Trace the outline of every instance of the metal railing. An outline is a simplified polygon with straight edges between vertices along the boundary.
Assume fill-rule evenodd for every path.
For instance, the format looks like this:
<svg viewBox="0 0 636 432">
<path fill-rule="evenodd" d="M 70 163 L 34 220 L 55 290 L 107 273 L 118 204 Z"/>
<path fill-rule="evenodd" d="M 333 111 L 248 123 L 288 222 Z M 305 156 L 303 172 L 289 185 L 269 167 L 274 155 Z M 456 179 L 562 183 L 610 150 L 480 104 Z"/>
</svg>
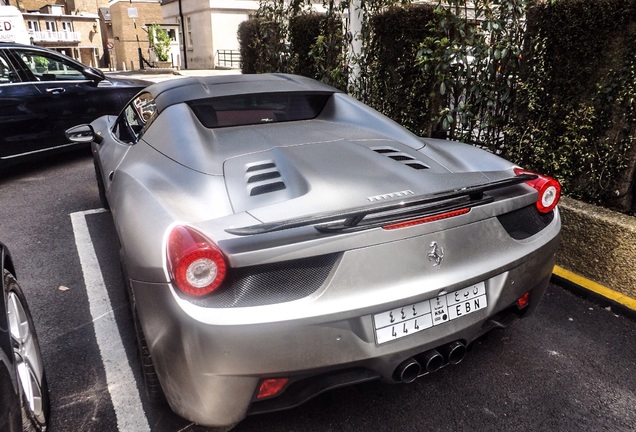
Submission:
<svg viewBox="0 0 636 432">
<path fill-rule="evenodd" d="M 29 33 L 35 42 L 79 42 L 82 40 L 80 32 L 52 31 L 30 31 Z"/>
<path fill-rule="evenodd" d="M 240 68 L 241 58 L 239 50 L 216 50 L 216 57 L 217 61 L 216 63 L 217 67 L 232 68 Z"/>
</svg>

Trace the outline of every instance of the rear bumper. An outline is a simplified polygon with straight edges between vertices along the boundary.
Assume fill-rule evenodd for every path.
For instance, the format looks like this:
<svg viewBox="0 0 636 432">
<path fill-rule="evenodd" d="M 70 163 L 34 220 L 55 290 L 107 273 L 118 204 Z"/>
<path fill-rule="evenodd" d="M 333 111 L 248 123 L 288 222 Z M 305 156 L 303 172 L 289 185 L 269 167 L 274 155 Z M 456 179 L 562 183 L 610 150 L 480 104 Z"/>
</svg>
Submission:
<svg viewBox="0 0 636 432">
<path fill-rule="evenodd" d="M 548 285 L 558 244 L 560 221 L 556 219 L 532 252 L 515 261 L 464 280 L 446 285 L 446 293 L 484 281 L 488 300 L 488 307 L 464 317 L 402 338 L 377 345 L 372 315 L 397 307 L 436 297 L 439 287 L 398 301 L 380 302 L 373 306 L 353 304 L 339 305 L 338 312 L 310 316 L 306 318 L 292 318 L 280 312 L 294 306 L 293 301 L 282 310 L 276 305 L 259 308 L 209 309 L 205 311 L 206 321 L 199 319 L 204 311 L 182 302 L 169 284 L 150 284 L 132 281 L 142 324 L 159 378 L 171 408 L 180 415 L 199 424 L 210 426 L 236 424 L 248 414 L 272 411 L 292 407 L 330 388 L 376 379 L 394 381 L 396 368 L 405 360 L 454 341 L 460 341 L 466 345 L 493 328 L 505 327 L 516 318 L 529 315 L 536 309 Z M 290 381 L 286 391 L 279 397 L 257 402 L 253 399 L 262 378 L 289 377 Z M 233 314 L 252 314 L 254 319 L 225 325 L 218 323 Z M 525 292 L 531 292 L 529 304 L 522 310 L 516 312 L 514 304 Z M 330 300 L 318 296 L 307 301 L 318 303 Z M 300 302 L 298 307 L 307 308 L 307 302 Z"/>
</svg>

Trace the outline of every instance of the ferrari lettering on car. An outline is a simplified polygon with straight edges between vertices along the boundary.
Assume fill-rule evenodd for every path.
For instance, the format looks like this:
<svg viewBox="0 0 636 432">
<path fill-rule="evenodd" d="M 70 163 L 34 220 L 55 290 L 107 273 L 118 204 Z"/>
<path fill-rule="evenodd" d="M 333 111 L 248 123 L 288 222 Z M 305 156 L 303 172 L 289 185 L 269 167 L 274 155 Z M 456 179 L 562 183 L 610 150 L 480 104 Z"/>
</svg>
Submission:
<svg viewBox="0 0 636 432">
<path fill-rule="evenodd" d="M 389 383 L 407 382 L 463 360 L 468 348 L 479 336 L 533 314 L 547 288 L 559 242 L 559 183 L 552 178 L 525 170 L 482 149 L 451 141 L 418 137 L 378 112 L 332 87 L 298 75 L 264 74 L 185 78 L 150 85 L 135 97 L 118 116 L 106 116 L 67 131 L 68 139 L 92 143 L 98 189 L 103 206 L 111 211 L 121 247 L 120 251 L 146 388 L 152 400 L 165 400 L 176 413 L 199 425 L 229 429 L 249 415 L 292 408 L 328 389 L 377 379 Z"/>
<path fill-rule="evenodd" d="M 414 193 L 410 190 L 406 190 L 404 191 L 396 192 L 368 197 L 368 200 L 372 202 L 396 198 L 404 197 L 410 195 L 414 195 Z"/>
</svg>

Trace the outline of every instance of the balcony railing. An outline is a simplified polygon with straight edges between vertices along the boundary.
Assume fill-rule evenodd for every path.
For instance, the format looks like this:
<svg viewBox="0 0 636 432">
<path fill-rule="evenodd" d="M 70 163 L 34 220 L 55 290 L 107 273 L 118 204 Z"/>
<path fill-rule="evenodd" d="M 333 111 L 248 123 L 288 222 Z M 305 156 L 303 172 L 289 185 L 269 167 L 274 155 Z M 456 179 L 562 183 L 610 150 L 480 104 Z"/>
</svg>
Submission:
<svg viewBox="0 0 636 432">
<path fill-rule="evenodd" d="M 80 32 L 69 32 L 65 31 L 61 32 L 57 31 L 30 31 L 29 34 L 33 38 L 34 42 L 79 42 L 82 40 Z"/>
<path fill-rule="evenodd" d="M 217 50 L 217 67 L 228 68 L 240 68 L 241 64 L 241 60 L 240 51 L 234 50 Z"/>
</svg>

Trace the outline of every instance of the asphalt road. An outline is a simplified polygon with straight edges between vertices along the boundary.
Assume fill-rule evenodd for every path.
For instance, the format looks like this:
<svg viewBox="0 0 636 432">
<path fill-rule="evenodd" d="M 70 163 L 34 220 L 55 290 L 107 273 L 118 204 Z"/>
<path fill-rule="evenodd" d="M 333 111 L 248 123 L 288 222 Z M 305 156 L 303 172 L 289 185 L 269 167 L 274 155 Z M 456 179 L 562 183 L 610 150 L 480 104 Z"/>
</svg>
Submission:
<svg viewBox="0 0 636 432">
<path fill-rule="evenodd" d="M 240 432 L 265 431 L 636 431 L 636 322 L 576 296 L 557 286 L 550 286 L 537 314 L 475 344 L 462 363 L 422 378 L 409 385 L 387 385 L 375 382 L 331 391 L 294 410 L 248 418 L 234 430 Z M 118 259 L 118 246 L 109 212 L 93 211 L 100 208 L 90 152 L 84 151 L 18 166 L 0 175 L 0 238 L 11 250 L 38 329 L 51 393 L 52 411 L 50 431 L 182 431 L 194 429 L 167 408 L 151 406 L 144 395 Z M 102 276 L 102 290 L 95 291 L 93 282 L 85 283 L 86 277 Z"/>
</svg>

